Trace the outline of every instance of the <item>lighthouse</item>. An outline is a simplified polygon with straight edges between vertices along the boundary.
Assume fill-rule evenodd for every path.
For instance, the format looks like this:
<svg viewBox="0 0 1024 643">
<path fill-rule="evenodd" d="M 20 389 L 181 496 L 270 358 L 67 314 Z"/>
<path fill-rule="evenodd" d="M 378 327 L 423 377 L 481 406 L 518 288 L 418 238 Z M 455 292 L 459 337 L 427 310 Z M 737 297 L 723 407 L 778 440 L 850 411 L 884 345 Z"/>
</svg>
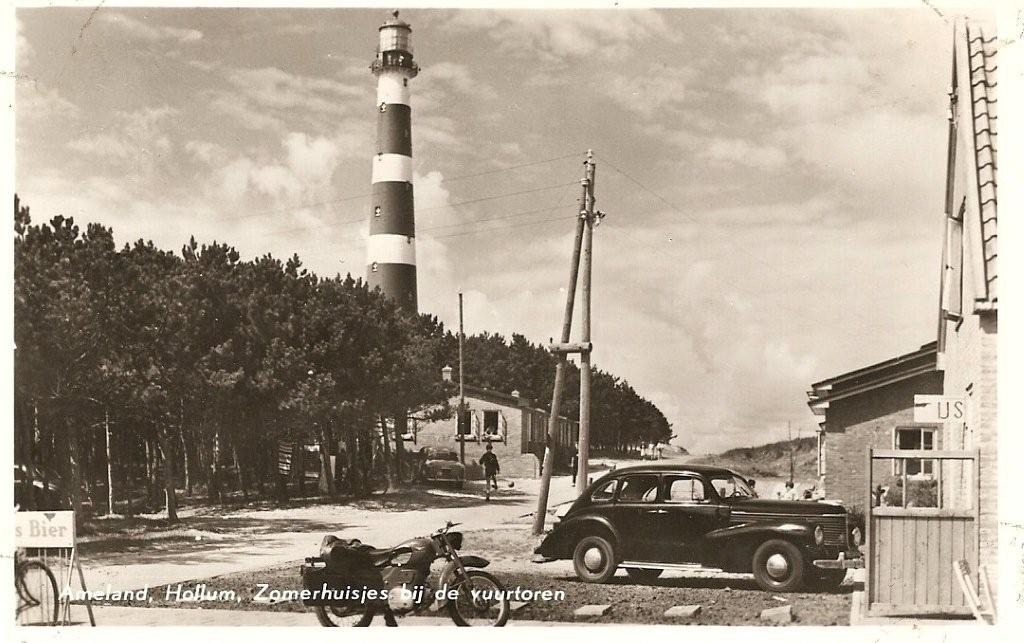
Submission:
<svg viewBox="0 0 1024 643">
<path fill-rule="evenodd" d="M 372 164 L 372 190 L 368 250 L 367 282 L 371 290 L 378 287 L 408 312 L 417 313 L 417 295 L 414 206 L 412 177 L 411 115 L 409 82 L 420 71 L 413 59 L 410 25 L 399 18 L 397 10 L 379 29 L 379 44 L 371 69 L 377 80 L 377 128 L 376 151 Z"/>
</svg>

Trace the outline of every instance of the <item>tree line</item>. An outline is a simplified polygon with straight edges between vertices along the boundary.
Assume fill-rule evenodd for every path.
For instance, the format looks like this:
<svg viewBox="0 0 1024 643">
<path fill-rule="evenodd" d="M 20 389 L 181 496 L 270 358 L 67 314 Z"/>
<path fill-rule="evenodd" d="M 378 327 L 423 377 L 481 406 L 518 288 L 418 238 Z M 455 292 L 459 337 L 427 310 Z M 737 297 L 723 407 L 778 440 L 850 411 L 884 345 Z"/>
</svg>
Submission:
<svg viewBox="0 0 1024 643">
<path fill-rule="evenodd" d="M 179 494 L 202 494 L 222 503 L 227 494 L 288 497 L 288 480 L 278 472 L 278 446 L 282 441 L 318 447 L 320 494 L 334 496 L 340 489 L 357 496 L 401 483 L 407 417 L 450 418 L 454 385 L 441 380 L 441 367 L 458 363 L 458 338 L 433 316 L 404 314 L 392 301 L 353 276 L 320 277 L 304 267 L 297 254 L 283 261 L 268 254 L 245 262 L 234 248 L 224 243 L 198 244 L 193 237 L 177 254 L 142 240 L 117 248 L 111 229 L 92 222 L 82 229 L 70 218 L 57 215 L 44 224 L 33 224 L 27 207 L 15 195 L 15 461 L 29 489 L 40 471 L 56 471 L 69 508 L 79 511 L 87 499 L 90 507 L 126 513 L 160 507 L 175 521 Z M 545 408 L 553 385 L 554 357 L 517 334 L 510 340 L 488 333 L 465 338 L 466 383 L 507 392 L 516 389 Z M 592 445 L 616 449 L 669 436 L 670 426 L 655 406 L 613 375 L 597 370 L 593 384 Z M 569 368 L 566 415 L 577 417 L 578 369 Z M 344 460 L 341 467 L 331 467 L 331 453 Z M 344 470 L 344 480 L 334 480 L 334 470 Z M 295 472 L 301 489 L 305 473 Z"/>
</svg>

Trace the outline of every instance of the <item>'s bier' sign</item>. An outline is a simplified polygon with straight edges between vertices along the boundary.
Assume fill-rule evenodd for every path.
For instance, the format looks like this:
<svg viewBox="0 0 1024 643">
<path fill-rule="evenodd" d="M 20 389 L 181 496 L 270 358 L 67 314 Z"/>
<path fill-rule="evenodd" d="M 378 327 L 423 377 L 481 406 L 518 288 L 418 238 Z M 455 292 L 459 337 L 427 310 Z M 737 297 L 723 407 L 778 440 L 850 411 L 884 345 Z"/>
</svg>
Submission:
<svg viewBox="0 0 1024 643">
<path fill-rule="evenodd" d="M 43 512 L 39 511 L 14 511 L 15 521 L 15 543 L 17 547 L 32 548 L 70 548 L 75 546 L 75 532 L 74 511 Z"/>
</svg>

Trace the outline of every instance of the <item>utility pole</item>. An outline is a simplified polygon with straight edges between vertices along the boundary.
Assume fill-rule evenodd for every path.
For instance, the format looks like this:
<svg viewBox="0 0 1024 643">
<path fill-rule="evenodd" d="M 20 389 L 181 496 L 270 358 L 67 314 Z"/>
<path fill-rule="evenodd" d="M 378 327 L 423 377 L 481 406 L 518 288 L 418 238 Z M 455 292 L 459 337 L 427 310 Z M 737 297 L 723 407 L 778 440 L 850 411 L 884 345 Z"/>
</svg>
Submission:
<svg viewBox="0 0 1024 643">
<path fill-rule="evenodd" d="M 107 484 L 108 506 L 108 515 L 113 515 L 115 510 L 113 484 L 113 472 L 109 415 L 109 411 L 105 406 L 104 411 L 104 423 L 105 445 L 107 465 Z"/>
<path fill-rule="evenodd" d="M 569 277 L 560 343 L 552 345 L 549 350 L 557 355 L 555 379 L 545 442 L 545 449 L 542 467 L 542 474 L 537 507 L 534 517 L 533 534 L 540 535 L 544 529 L 551 478 L 555 458 L 552 448 L 552 436 L 556 433 L 561 409 L 561 399 L 565 376 L 564 372 L 568 353 L 588 351 L 589 347 L 585 345 L 570 345 L 571 328 L 580 264 L 581 247 L 587 222 L 589 218 L 586 207 L 589 185 L 589 178 L 581 179 L 582 193 L 579 205 Z M 588 170 L 585 176 L 589 176 L 589 167 L 592 163 L 592 154 L 589 150 L 585 164 Z"/>
<path fill-rule="evenodd" d="M 594 185 L 596 168 L 589 154 L 585 167 L 585 184 L 583 210 L 586 222 L 582 246 L 581 303 L 581 341 L 585 346 L 591 342 L 591 297 L 593 242 L 593 230 L 595 223 L 595 209 Z M 580 395 L 577 476 L 577 497 L 582 497 L 588 486 L 589 445 L 591 398 L 591 348 L 581 352 L 580 363 Z"/>
<path fill-rule="evenodd" d="M 463 304 L 463 294 L 460 290 L 459 295 L 459 391 L 460 397 L 457 422 L 456 423 L 459 433 L 460 455 L 460 462 L 465 466 L 465 435 L 462 431 L 464 427 L 463 426 L 465 405 L 464 386 L 464 370 L 463 353 L 464 347 Z"/>
<path fill-rule="evenodd" d="M 794 446 L 792 439 L 791 421 L 787 421 L 787 432 L 789 443 L 789 481 L 791 485 L 794 484 Z"/>
</svg>

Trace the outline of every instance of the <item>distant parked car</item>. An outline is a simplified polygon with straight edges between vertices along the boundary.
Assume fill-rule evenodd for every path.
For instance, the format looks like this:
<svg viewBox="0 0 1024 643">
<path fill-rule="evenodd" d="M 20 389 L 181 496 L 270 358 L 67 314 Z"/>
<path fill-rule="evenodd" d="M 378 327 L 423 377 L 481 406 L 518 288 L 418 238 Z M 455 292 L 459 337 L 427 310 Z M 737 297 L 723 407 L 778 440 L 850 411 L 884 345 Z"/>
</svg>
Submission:
<svg viewBox="0 0 1024 643">
<path fill-rule="evenodd" d="M 419 458 L 419 464 L 416 478 L 418 482 L 427 483 L 446 483 L 460 488 L 464 486 L 465 480 L 465 466 L 459 462 L 459 455 L 454 451 L 444 447 L 428 447 L 421 448 L 418 454 Z"/>
<path fill-rule="evenodd" d="M 14 464 L 14 502 L 24 509 L 45 510 L 60 510 L 68 508 L 63 495 L 61 477 L 49 470 L 35 465 Z M 33 486 L 29 487 L 28 481 L 30 472 Z"/>
<path fill-rule="evenodd" d="M 630 577 L 640 581 L 656 579 L 664 570 L 707 568 L 737 573 L 752 573 L 758 585 L 766 591 L 789 592 L 807 586 L 813 589 L 833 589 L 842 583 L 848 568 L 861 566 L 861 555 L 855 544 L 861 539 L 843 506 L 819 502 L 789 501 L 757 498 L 742 476 L 725 468 L 679 464 L 649 464 L 615 470 L 593 483 L 535 549 L 535 562 L 570 558 L 581 581 L 606 583 L 619 568 L 625 568 Z"/>
</svg>

